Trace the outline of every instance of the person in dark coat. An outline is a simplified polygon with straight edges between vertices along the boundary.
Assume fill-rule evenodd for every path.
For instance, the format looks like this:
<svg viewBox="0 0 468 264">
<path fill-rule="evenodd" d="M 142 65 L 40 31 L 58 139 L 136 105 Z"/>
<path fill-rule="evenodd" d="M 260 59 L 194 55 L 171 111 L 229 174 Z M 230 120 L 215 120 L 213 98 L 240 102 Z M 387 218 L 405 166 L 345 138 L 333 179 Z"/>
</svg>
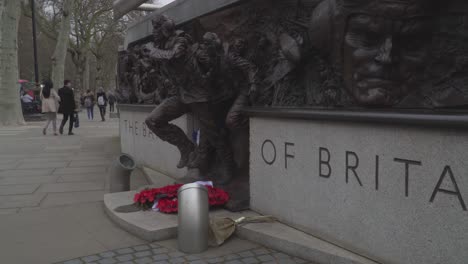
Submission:
<svg viewBox="0 0 468 264">
<path fill-rule="evenodd" d="M 105 120 L 106 109 L 108 101 L 108 100 L 105 92 L 103 88 L 101 87 L 96 95 L 97 101 L 101 116 L 103 123 Z"/>
<path fill-rule="evenodd" d="M 74 115 L 76 107 L 75 99 L 74 96 L 74 92 L 71 87 L 71 81 L 69 80 L 65 80 L 64 83 L 64 87 L 60 89 L 59 89 L 58 93 L 60 97 L 61 101 L 60 100 L 59 113 L 63 113 L 63 119 L 59 129 L 60 134 L 63 134 L 63 129 L 68 120 L 70 120 L 69 124 L 69 128 L 68 135 L 74 135 L 73 131 L 72 133 L 74 121 Z"/>
<path fill-rule="evenodd" d="M 114 104 L 115 106 L 116 98 L 115 96 L 111 91 L 108 96 L 109 108 L 110 113 L 113 113 L 114 111 Z"/>
</svg>

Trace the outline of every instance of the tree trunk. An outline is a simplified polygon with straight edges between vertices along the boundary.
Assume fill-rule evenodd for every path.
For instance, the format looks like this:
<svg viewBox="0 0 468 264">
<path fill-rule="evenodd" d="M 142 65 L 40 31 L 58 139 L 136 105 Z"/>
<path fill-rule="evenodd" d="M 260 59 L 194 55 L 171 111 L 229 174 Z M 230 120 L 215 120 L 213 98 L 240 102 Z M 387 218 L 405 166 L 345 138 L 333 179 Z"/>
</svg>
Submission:
<svg viewBox="0 0 468 264">
<path fill-rule="evenodd" d="M 96 74 L 95 83 L 95 87 L 102 87 L 104 86 L 102 72 L 102 59 L 100 56 L 96 56 Z"/>
<path fill-rule="evenodd" d="M 65 0 L 63 5 L 63 15 L 60 30 L 55 49 L 54 53 L 52 57 L 52 80 L 56 88 L 62 87 L 64 81 L 65 67 L 68 46 L 69 40 L 69 36 L 71 27 L 71 23 L 70 23 L 72 8 L 74 4 L 74 0 Z"/>
<path fill-rule="evenodd" d="M 85 54 L 83 78 L 83 91 L 86 91 L 90 89 L 90 55 L 88 51 L 86 51 Z"/>
<path fill-rule="evenodd" d="M 15 0 L 0 0 L 0 125 L 21 125 L 25 124 L 20 102 L 18 81 L 19 77 L 18 64 L 18 45 L 17 41 L 19 18 L 20 20 L 21 1 Z"/>
</svg>

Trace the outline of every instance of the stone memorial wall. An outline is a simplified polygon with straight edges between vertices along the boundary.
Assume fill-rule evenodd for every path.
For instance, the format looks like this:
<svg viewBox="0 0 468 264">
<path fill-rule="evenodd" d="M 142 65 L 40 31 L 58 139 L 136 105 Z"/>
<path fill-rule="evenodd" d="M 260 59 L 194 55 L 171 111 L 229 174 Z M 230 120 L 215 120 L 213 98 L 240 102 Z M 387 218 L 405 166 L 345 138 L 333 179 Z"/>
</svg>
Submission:
<svg viewBox="0 0 468 264">
<path fill-rule="evenodd" d="M 436 264 L 441 263 L 464 264 L 468 258 L 468 213 L 467 209 L 468 195 L 468 130 L 433 128 L 393 124 L 354 123 L 334 121 L 300 120 L 252 117 L 250 138 L 251 168 L 250 172 L 251 208 L 266 215 L 273 215 L 284 222 L 323 239 L 383 263 L 396 264 Z"/>
<path fill-rule="evenodd" d="M 178 159 L 178 152 L 167 143 L 161 140 L 146 126 L 145 121 L 148 114 L 152 111 L 152 107 L 138 106 L 131 106 L 119 105 L 120 119 L 119 123 L 120 127 L 121 151 L 130 155 L 136 159 L 138 167 L 144 166 L 173 177 L 184 177 L 187 171 L 186 169 L 179 169 L 176 167 Z M 184 116 L 174 121 L 174 123 L 188 131 L 187 124 L 188 126 L 187 117 Z"/>
</svg>

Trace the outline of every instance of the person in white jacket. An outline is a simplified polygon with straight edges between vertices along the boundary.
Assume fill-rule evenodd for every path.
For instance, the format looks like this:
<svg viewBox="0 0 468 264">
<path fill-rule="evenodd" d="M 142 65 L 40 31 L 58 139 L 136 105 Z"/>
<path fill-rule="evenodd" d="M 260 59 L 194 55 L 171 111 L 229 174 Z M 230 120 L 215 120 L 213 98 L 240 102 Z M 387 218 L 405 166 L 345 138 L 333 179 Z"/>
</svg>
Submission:
<svg viewBox="0 0 468 264">
<path fill-rule="evenodd" d="M 56 91 L 53 88 L 53 83 L 49 80 L 45 80 L 43 84 L 40 96 L 41 96 L 42 106 L 42 112 L 47 116 L 47 122 L 43 130 L 43 134 L 46 135 L 47 129 L 52 122 L 54 135 L 57 136 L 57 129 L 56 125 L 58 105 L 60 98 Z"/>
</svg>

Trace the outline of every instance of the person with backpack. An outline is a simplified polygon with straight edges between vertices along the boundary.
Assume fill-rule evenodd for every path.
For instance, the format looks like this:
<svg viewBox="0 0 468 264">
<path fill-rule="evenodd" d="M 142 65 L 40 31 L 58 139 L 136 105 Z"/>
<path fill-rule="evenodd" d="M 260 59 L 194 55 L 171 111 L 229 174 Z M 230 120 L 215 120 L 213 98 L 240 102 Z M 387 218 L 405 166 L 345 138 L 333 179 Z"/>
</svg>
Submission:
<svg viewBox="0 0 468 264">
<path fill-rule="evenodd" d="M 105 120 L 106 109 L 108 100 L 105 92 L 103 88 L 101 87 L 98 92 L 96 96 L 97 98 L 98 105 L 100 112 L 103 123 Z"/>
<path fill-rule="evenodd" d="M 42 89 L 40 95 L 42 103 L 42 111 L 45 115 L 47 119 L 47 123 L 43 129 L 43 135 L 46 135 L 47 130 L 51 122 L 52 123 L 54 135 L 57 136 L 57 129 L 56 122 L 57 118 L 58 102 L 60 102 L 60 98 L 56 91 L 53 88 L 53 84 L 51 80 L 47 80 L 43 82 Z"/>
<path fill-rule="evenodd" d="M 110 92 L 108 96 L 109 103 L 109 107 L 110 113 L 113 113 L 114 111 L 114 107 L 116 100 L 116 98 L 112 92 Z"/>
<path fill-rule="evenodd" d="M 84 106 L 86 107 L 87 111 L 88 120 L 94 120 L 94 107 L 95 101 L 93 93 L 88 89 L 84 97 Z"/>
</svg>

